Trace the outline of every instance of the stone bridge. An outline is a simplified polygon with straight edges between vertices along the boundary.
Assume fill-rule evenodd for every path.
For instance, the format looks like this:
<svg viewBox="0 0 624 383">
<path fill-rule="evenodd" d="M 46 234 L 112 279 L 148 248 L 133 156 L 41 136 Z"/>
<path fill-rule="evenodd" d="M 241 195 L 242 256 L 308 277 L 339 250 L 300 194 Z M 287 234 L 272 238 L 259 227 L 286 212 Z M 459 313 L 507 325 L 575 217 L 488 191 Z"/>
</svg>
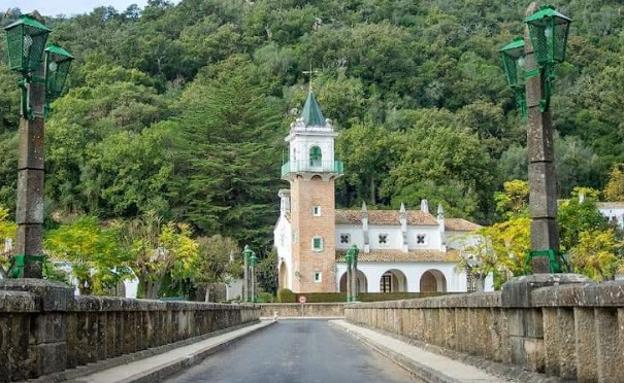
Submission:
<svg viewBox="0 0 624 383">
<path fill-rule="evenodd" d="M 408 382 L 416 375 L 417 381 L 432 382 L 494 381 L 499 382 L 624 382 L 624 282 L 589 283 L 555 275 L 524 277 L 504 287 L 502 292 L 456 295 L 388 302 L 343 304 L 233 305 L 155 301 L 100 297 L 75 297 L 69 288 L 41 280 L 0 280 L 0 382 L 34 379 L 38 381 L 124 382 L 159 381 L 181 372 L 170 382 L 215 381 L 240 381 L 246 377 L 255 382 L 308 381 Z M 234 340 L 263 328 L 268 328 L 227 348 Z M 273 317 L 277 312 L 280 322 L 267 321 L 259 322 L 260 316 Z M 346 321 L 308 320 L 344 317 Z"/>
</svg>

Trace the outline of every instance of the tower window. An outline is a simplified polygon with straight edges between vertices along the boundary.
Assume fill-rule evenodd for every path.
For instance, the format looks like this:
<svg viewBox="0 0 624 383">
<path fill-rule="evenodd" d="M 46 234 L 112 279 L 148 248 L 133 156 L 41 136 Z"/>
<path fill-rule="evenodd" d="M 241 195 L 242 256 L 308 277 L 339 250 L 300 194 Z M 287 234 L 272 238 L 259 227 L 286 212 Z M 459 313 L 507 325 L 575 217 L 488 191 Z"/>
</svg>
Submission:
<svg viewBox="0 0 624 383">
<path fill-rule="evenodd" d="M 321 216 L 321 207 L 319 206 L 315 206 L 312 208 L 312 212 L 313 216 Z"/>
<path fill-rule="evenodd" d="M 350 234 L 346 233 L 342 233 L 344 234 L 340 234 L 340 243 L 343 244 L 349 244 L 350 242 Z"/>
<path fill-rule="evenodd" d="M 416 237 L 416 243 L 419 245 L 425 245 L 426 243 L 426 235 L 424 234 L 418 234 Z"/>
<path fill-rule="evenodd" d="M 314 167 L 318 167 L 322 166 L 322 152 L 319 146 L 313 146 L 310 150 L 310 166 Z"/>
<path fill-rule="evenodd" d="M 378 243 L 381 245 L 386 245 L 388 242 L 388 234 L 379 234 L 378 239 Z"/>
<path fill-rule="evenodd" d="M 322 273 L 320 272 L 315 272 L 314 275 L 314 282 L 319 283 L 322 281 Z"/>
<path fill-rule="evenodd" d="M 318 237 L 314 237 L 312 241 L 312 249 L 315 251 L 319 252 L 323 250 L 323 241 L 322 237 L 316 236 Z"/>
</svg>

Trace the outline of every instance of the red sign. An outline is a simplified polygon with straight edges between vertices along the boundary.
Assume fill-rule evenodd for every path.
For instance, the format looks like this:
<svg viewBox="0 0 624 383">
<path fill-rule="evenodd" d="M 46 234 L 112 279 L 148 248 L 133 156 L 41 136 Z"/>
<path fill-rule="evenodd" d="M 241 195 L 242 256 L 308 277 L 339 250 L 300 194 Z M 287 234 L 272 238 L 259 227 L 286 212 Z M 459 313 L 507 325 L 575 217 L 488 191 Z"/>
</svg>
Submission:
<svg viewBox="0 0 624 383">
<path fill-rule="evenodd" d="M 306 296 L 301 295 L 300 297 L 299 295 L 298 301 L 299 299 L 299 303 L 304 304 L 305 304 L 307 300 Z"/>
</svg>

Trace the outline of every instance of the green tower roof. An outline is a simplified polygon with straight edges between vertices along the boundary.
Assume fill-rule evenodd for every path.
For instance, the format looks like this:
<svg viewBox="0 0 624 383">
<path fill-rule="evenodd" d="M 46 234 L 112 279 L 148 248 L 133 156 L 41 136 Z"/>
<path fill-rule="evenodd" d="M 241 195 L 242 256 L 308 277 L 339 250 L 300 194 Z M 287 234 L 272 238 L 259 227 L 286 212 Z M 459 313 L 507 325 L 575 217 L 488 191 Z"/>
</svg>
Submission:
<svg viewBox="0 0 624 383">
<path fill-rule="evenodd" d="M 309 126 L 324 126 L 326 122 L 319 105 L 315 98 L 313 93 L 310 91 L 306 100 L 302 113 L 301 117 L 305 123 Z"/>
</svg>

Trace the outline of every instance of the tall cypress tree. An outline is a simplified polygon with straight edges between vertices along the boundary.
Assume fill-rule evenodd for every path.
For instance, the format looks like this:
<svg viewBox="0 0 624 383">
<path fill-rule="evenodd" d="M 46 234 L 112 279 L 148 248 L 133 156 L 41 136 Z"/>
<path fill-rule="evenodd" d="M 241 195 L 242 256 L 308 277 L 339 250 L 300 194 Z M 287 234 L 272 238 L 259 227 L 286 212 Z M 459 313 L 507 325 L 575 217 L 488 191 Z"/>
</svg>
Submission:
<svg viewBox="0 0 624 383">
<path fill-rule="evenodd" d="M 279 143 L 283 134 L 280 129 L 281 117 L 278 105 L 268 97 L 254 66 L 243 58 L 236 57 L 221 64 L 216 71 L 202 72 L 181 98 L 183 111 L 177 122 L 180 132 L 177 148 L 182 156 L 176 170 L 177 184 L 176 188 L 179 210 L 182 219 L 191 222 L 201 234 L 219 233 L 236 238 L 241 244 L 249 243 L 266 248 L 270 241 L 271 228 L 278 213 L 276 198 L 279 170 Z"/>
</svg>

